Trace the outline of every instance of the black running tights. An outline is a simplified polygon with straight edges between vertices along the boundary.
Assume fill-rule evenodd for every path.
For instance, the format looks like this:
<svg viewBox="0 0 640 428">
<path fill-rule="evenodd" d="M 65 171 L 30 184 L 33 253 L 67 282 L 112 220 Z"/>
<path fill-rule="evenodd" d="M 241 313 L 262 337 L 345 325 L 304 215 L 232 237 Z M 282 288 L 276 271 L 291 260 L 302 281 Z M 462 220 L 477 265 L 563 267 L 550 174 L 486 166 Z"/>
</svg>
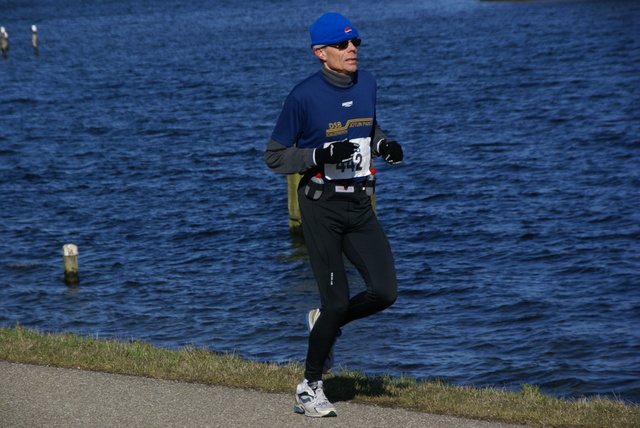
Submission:
<svg viewBox="0 0 640 428">
<path fill-rule="evenodd" d="M 321 300 L 321 313 L 310 335 L 305 370 L 305 378 L 310 382 L 321 380 L 323 364 L 333 344 L 339 328 L 354 320 L 366 317 L 382 310 L 393 304 L 397 297 L 397 282 L 393 258 L 388 240 L 371 206 L 370 198 L 363 193 L 356 196 L 354 200 L 331 200 L 329 196 L 323 194 L 319 200 L 313 201 L 305 197 L 300 189 L 298 193 L 301 212 L 303 233 L 313 271 L 318 287 Z M 357 269 L 364 279 L 366 290 L 351 297 L 343 258 L 343 254 Z"/>
</svg>

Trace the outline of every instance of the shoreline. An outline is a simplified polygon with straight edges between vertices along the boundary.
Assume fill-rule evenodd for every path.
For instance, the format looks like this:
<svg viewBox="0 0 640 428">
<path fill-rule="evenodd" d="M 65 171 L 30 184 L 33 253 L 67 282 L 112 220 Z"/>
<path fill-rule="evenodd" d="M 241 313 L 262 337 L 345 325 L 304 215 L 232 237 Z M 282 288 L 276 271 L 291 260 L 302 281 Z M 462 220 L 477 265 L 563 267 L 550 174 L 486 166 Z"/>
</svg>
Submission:
<svg viewBox="0 0 640 428">
<path fill-rule="evenodd" d="M 3 416 L 0 426 L 42 428 L 63 427 L 68 428 L 116 426 L 122 428 L 146 426 L 161 427 L 265 427 L 292 428 L 323 425 L 333 427 L 367 428 L 397 426 L 408 428 L 528 428 L 522 425 L 467 419 L 450 416 L 428 414 L 401 409 L 388 408 L 345 401 L 335 402 L 339 416 L 320 420 L 295 413 L 293 409 L 294 394 L 261 392 L 249 389 L 220 386 L 66 368 L 0 361 L 0 412 Z"/>
<path fill-rule="evenodd" d="M 4 401 L 0 395 L 0 402 L 15 403 L 5 411 L 12 412 L 15 406 L 27 406 L 20 401 L 42 393 L 46 404 L 46 397 L 57 397 L 54 402 L 76 407 L 75 401 L 86 395 L 81 388 L 94 388 L 91 381 L 83 380 L 77 385 L 73 382 L 67 384 L 69 392 L 59 397 L 58 385 L 64 384 L 56 376 L 72 376 L 66 371 L 88 373 L 115 379 L 127 378 L 208 388 L 250 392 L 259 397 L 260 408 L 270 408 L 270 418 L 291 417 L 294 388 L 303 374 L 303 365 L 296 362 L 286 364 L 260 363 L 244 359 L 233 354 L 222 354 L 192 347 L 177 350 L 155 347 L 143 341 L 122 341 L 85 337 L 72 333 L 44 333 L 19 326 L 12 328 L 0 327 L 0 391 L 7 395 Z M 597 396 L 575 400 L 555 398 L 541 393 L 536 386 L 523 384 L 520 391 L 515 392 L 497 388 L 482 388 L 455 386 L 439 381 L 424 382 L 409 378 L 371 377 L 359 372 L 341 370 L 325 378 L 325 392 L 341 414 L 343 406 L 365 406 L 364 414 L 378 408 L 392 412 L 408 412 L 419 420 L 437 415 L 468 421 L 492 421 L 490 426 L 509 426 L 515 424 L 531 426 L 608 428 L 615 427 L 640 427 L 640 405 Z M 22 384 L 19 376 L 11 382 L 9 374 L 21 367 L 28 372 L 23 376 L 54 376 L 52 380 L 32 386 Z M 121 395 L 115 394 L 113 398 L 138 396 L 135 384 L 126 383 L 120 386 Z M 84 414 L 84 406 L 95 410 L 102 400 L 95 398 L 74 411 Z M 166 397 L 149 393 L 147 400 L 162 400 Z M 303 415 L 296 415 L 295 423 L 299 425 L 300 418 L 309 419 Z M 0 414 L 4 414 L 3 407 L 0 403 Z M 456 424 L 451 426 L 477 426 Z M 90 390 L 95 395 L 101 391 Z"/>
</svg>

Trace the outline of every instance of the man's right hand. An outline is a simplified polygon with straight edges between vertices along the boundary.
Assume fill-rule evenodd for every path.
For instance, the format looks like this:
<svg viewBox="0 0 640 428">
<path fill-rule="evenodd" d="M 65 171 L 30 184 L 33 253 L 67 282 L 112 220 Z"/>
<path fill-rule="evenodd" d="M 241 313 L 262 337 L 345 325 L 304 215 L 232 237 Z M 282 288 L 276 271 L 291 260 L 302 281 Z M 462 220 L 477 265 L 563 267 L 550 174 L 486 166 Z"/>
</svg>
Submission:
<svg viewBox="0 0 640 428">
<path fill-rule="evenodd" d="M 315 159 L 318 164 L 332 163 L 332 164 L 349 161 L 357 150 L 359 146 L 357 144 L 349 142 L 348 139 L 342 141 L 336 142 L 323 149 L 315 149 Z"/>
</svg>

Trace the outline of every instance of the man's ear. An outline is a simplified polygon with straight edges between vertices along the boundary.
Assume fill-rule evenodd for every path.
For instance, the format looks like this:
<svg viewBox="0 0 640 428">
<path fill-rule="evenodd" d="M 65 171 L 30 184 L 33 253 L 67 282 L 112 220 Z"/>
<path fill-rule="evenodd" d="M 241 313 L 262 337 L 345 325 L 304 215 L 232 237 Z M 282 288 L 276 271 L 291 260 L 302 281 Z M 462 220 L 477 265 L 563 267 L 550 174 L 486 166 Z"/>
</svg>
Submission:
<svg viewBox="0 0 640 428">
<path fill-rule="evenodd" d="M 325 48 L 316 48 L 315 50 L 314 48 L 314 53 L 317 57 L 319 59 L 322 61 L 326 61 L 327 59 L 326 53 L 324 49 Z"/>
</svg>

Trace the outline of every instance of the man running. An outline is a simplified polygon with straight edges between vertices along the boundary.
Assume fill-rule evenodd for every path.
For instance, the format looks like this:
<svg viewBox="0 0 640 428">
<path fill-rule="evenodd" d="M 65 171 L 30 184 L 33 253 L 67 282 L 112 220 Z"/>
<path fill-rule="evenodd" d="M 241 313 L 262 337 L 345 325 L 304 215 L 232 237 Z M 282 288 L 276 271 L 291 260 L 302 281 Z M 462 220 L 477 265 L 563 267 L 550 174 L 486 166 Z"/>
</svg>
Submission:
<svg viewBox="0 0 640 428">
<path fill-rule="evenodd" d="M 398 143 L 387 138 L 376 122 L 376 80 L 370 73 L 358 70 L 357 55 L 361 42 L 358 31 L 345 17 L 337 13 L 326 13 L 310 26 L 311 46 L 322 68 L 295 86 L 286 99 L 265 153 L 266 164 L 275 172 L 286 174 L 299 173 L 303 175 L 298 191 L 303 233 L 322 305 L 307 314 L 307 324 L 310 330 L 304 381 L 297 385 L 295 411 L 311 417 L 336 416 L 336 409 L 324 395 L 322 376 L 330 370 L 333 362 L 333 347 L 341 327 L 354 320 L 369 316 L 392 305 L 397 298 L 397 283 L 394 262 L 389 243 L 371 205 L 371 196 L 375 184 L 371 162 L 372 157 L 380 156 L 391 165 L 403 161 L 403 151 Z M 351 298 L 343 258 L 343 253 L 364 278 L 367 289 Z"/>
</svg>

